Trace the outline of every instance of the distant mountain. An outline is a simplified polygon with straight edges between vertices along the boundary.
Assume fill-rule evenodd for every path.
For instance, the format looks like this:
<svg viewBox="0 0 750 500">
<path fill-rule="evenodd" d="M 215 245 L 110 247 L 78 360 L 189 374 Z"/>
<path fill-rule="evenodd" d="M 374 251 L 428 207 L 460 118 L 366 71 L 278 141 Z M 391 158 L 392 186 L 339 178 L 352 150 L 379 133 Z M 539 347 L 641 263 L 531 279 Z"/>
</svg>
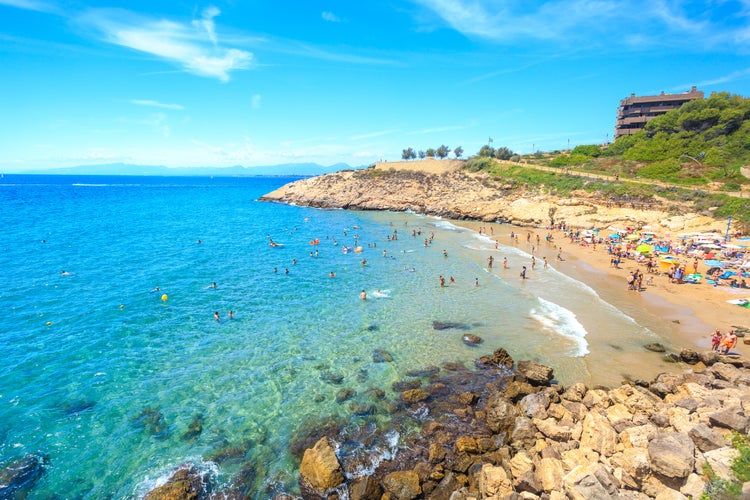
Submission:
<svg viewBox="0 0 750 500">
<path fill-rule="evenodd" d="M 224 177 L 245 176 L 267 176 L 271 175 L 284 176 L 315 176 L 348 169 L 356 169 L 365 167 L 352 167 L 344 163 L 339 163 L 328 166 L 324 166 L 314 163 L 295 163 L 266 166 L 249 167 L 237 166 L 221 168 L 217 167 L 184 167 L 174 168 L 159 166 L 136 165 L 120 163 L 88 165 L 49 169 L 41 169 L 19 172 L 24 174 L 93 175 L 120 175 L 143 176 L 220 176 Z"/>
</svg>

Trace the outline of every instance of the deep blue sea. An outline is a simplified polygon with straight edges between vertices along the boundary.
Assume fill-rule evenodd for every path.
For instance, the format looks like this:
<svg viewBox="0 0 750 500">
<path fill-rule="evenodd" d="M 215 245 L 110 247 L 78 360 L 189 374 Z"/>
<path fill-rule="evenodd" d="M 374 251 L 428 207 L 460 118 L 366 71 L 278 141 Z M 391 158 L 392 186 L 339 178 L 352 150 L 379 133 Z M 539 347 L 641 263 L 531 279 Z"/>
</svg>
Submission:
<svg viewBox="0 0 750 500">
<path fill-rule="evenodd" d="M 627 349 L 657 335 L 585 286 L 551 266 L 543 271 L 541 261 L 524 282 L 517 277 L 521 262 L 528 265 L 529 249 L 505 245 L 442 220 L 405 213 L 323 210 L 257 201 L 259 197 L 294 179 L 283 178 L 210 178 L 5 175 L 0 181 L 0 352 L 0 459 L 3 463 L 31 452 L 49 456 L 46 472 L 30 492 L 29 498 L 138 498 L 169 474 L 174 467 L 189 461 L 211 469 L 217 482 L 229 481 L 238 466 L 212 464 L 207 458 L 219 449 L 251 442 L 243 462 L 252 462 L 259 472 L 259 499 L 269 487 L 295 491 L 298 471 L 288 449 L 291 436 L 304 423 L 332 416 L 348 417 L 349 405 L 336 403 L 336 395 L 344 386 L 357 391 L 353 401 L 365 400 L 367 387 L 386 388 L 385 404 L 399 396 L 389 388 L 409 370 L 455 361 L 471 366 L 474 359 L 503 346 L 516 357 L 550 362 L 562 376 L 585 376 L 590 370 L 587 357 L 596 328 L 606 325 L 608 336 Z M 465 345 L 460 337 L 467 331 L 485 340 L 478 348 Z M 197 417 L 203 420 L 202 433 L 187 439 L 184 434 Z M 392 354 L 393 362 L 374 363 L 372 353 L 378 348 Z M 433 321 L 458 323 L 467 329 L 435 330 Z M 350 418 L 387 422 L 388 414 L 377 409 L 374 415 Z M 495 255 L 494 270 L 486 270 L 487 255 Z M 513 228 L 495 234 L 502 243 Z M 509 258 L 510 269 L 502 270 L 502 256 Z M 439 287 L 439 275 L 446 277 L 446 287 Z M 344 246 L 363 250 L 345 254 Z M 268 237 L 282 246 L 270 247 Z"/>
</svg>

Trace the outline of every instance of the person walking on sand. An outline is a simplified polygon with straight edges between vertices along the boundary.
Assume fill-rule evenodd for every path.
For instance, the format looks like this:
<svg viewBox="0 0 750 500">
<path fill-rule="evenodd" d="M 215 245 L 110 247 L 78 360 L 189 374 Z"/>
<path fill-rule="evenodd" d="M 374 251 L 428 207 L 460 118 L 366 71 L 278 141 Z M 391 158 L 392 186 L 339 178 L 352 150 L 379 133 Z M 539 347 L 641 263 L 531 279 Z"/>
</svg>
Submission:
<svg viewBox="0 0 750 500">
<path fill-rule="evenodd" d="M 712 333 L 711 338 L 712 347 L 712 351 L 716 351 L 718 350 L 722 340 L 723 336 L 720 331 L 719 328 Z"/>
<path fill-rule="evenodd" d="M 729 353 L 730 350 L 736 346 L 738 338 L 734 331 L 735 330 L 730 330 L 723 338 L 720 344 L 719 351 L 720 353 L 725 355 Z"/>
<path fill-rule="evenodd" d="M 548 262 L 546 256 L 544 256 L 543 259 L 543 269 L 547 269 L 548 267 Z"/>
</svg>

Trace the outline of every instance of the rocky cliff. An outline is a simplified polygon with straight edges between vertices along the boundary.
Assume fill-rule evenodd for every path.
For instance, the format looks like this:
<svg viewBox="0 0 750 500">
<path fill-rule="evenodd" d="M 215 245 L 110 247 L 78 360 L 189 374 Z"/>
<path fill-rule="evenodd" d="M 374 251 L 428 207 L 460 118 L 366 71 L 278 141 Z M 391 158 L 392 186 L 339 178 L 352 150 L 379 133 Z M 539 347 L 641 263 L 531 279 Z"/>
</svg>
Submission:
<svg viewBox="0 0 750 500">
<path fill-rule="evenodd" d="M 691 213 L 689 207 L 664 200 L 614 200 L 581 191 L 565 197 L 550 194 L 542 187 L 534 190 L 503 183 L 482 172 L 471 173 L 457 168 L 449 168 L 439 173 L 422 169 L 415 163 L 410 169 L 379 166 L 365 170 L 340 172 L 294 182 L 264 196 L 262 200 L 323 208 L 340 208 L 362 210 L 410 211 L 453 219 L 468 219 L 504 222 L 522 226 L 548 226 L 554 221 L 564 221 L 573 226 L 588 228 L 606 228 L 611 225 L 640 227 L 646 225 L 652 226 L 652 230 L 668 232 L 698 230 L 711 227 L 716 222 L 711 218 Z"/>
</svg>

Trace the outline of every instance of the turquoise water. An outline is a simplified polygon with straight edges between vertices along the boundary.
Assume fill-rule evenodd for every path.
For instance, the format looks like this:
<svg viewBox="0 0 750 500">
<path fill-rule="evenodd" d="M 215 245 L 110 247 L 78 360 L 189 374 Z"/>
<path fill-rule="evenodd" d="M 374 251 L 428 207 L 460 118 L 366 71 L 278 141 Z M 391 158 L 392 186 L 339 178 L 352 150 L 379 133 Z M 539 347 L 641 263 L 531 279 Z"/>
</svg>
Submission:
<svg viewBox="0 0 750 500">
<path fill-rule="evenodd" d="M 592 332 L 602 323 L 627 348 L 655 335 L 600 298 L 589 288 L 554 269 L 530 271 L 527 250 L 496 244 L 489 238 L 437 219 L 399 213 L 322 210 L 260 202 L 257 198 L 291 180 L 282 178 L 176 178 L 31 176 L 7 175 L 0 180 L 0 267 L 3 271 L 0 324 L 0 459 L 4 462 L 27 453 L 45 453 L 51 458 L 46 472 L 31 491 L 30 498 L 46 498 L 55 493 L 65 498 L 139 497 L 181 463 L 191 461 L 211 470 L 218 483 L 228 483 L 238 466 L 210 464 L 207 457 L 226 446 L 247 446 L 245 459 L 259 470 L 259 491 L 271 486 L 294 491 L 297 475 L 288 447 L 292 435 L 302 424 L 331 416 L 349 417 L 348 405 L 335 402 L 337 392 L 347 387 L 357 391 L 354 401 L 367 401 L 366 388 L 386 388 L 386 403 L 398 397 L 389 387 L 409 370 L 456 360 L 470 366 L 473 360 L 502 346 L 517 358 L 538 359 L 568 374 L 585 373 Z M 200 435 L 188 439 L 184 435 L 198 414 L 204 423 Z M 485 340 L 479 348 L 465 345 L 460 338 L 467 331 Z M 433 321 L 461 323 L 466 329 L 434 330 Z M 394 362 L 373 363 L 376 348 L 390 352 Z M 387 413 L 376 407 L 375 415 L 352 419 L 387 421 Z M 518 279 L 519 262 L 527 263 L 530 280 Z M 342 247 L 362 246 L 362 253 L 343 253 Z M 486 257 L 495 254 L 493 272 L 486 271 Z M 441 289 L 438 276 L 457 280 Z M 510 270 L 502 270 L 503 254 L 512 262 Z M 269 247 L 267 235 L 284 247 Z M 332 375 L 341 377 L 341 384 L 329 383 Z M 369 299 L 358 298 L 364 288 Z"/>
</svg>

